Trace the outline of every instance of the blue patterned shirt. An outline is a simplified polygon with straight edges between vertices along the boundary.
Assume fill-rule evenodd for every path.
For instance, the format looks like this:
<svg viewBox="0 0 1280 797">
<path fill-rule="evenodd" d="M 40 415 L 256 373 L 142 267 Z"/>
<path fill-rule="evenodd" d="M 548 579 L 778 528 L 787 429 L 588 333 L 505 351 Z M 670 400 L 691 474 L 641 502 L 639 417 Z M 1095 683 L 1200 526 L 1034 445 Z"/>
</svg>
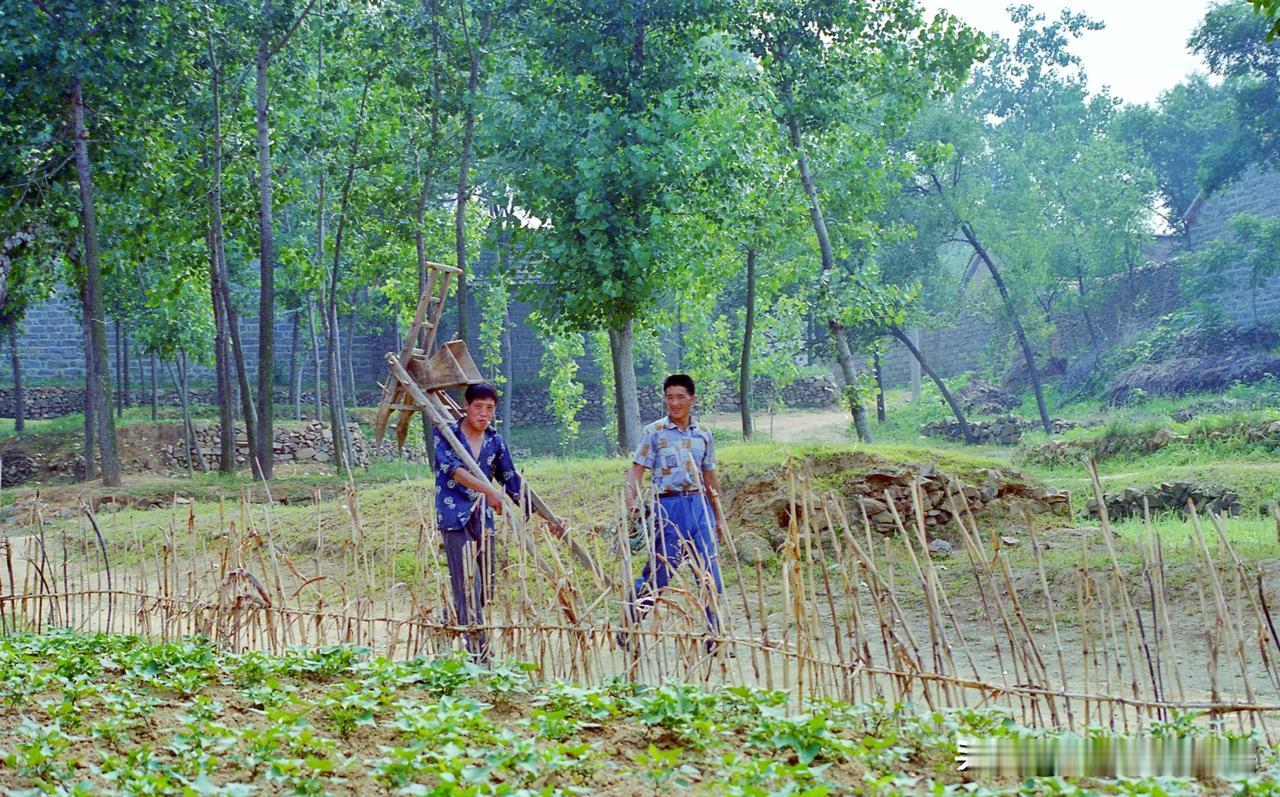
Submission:
<svg viewBox="0 0 1280 797">
<path fill-rule="evenodd" d="M 716 460 L 711 432 L 691 419 L 686 429 L 682 431 L 668 416 L 644 427 L 640 444 L 633 457 L 633 462 L 651 470 L 653 475 L 653 485 L 656 493 L 675 491 L 681 492 L 702 489 L 702 472 L 716 470 Z"/>
<path fill-rule="evenodd" d="M 468 488 L 453 478 L 454 470 L 466 467 L 439 431 L 433 428 L 433 436 L 436 466 L 436 511 L 438 527 L 443 531 L 456 531 L 464 528 L 478 503 L 484 507 L 486 528 L 492 531 L 494 527 L 494 515 L 481 493 Z M 515 502 L 519 504 L 522 481 L 514 465 L 508 446 L 500 435 L 490 427 L 485 430 L 480 455 L 475 459 L 484 472 L 500 483 Z M 452 427 L 456 436 L 465 445 L 469 445 L 460 427 L 464 419 L 459 419 Z"/>
</svg>

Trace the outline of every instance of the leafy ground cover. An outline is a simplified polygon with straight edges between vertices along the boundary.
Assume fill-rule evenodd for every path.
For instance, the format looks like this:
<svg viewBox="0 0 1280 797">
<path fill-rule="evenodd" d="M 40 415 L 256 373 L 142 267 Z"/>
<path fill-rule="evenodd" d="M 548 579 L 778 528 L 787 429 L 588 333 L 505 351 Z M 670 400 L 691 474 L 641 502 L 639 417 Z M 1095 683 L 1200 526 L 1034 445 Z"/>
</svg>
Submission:
<svg viewBox="0 0 1280 797">
<path fill-rule="evenodd" d="M 532 681 L 528 667 L 513 662 L 482 669 L 455 657 L 390 662 L 349 646 L 276 654 L 222 652 L 200 638 L 151 645 L 130 637 L 52 632 L 41 636 L 17 635 L 0 641 L 0 787 L 13 794 L 306 794 L 509 795 L 690 793 L 744 795 L 1082 793 L 1141 794 L 1225 793 L 1280 794 L 1276 757 L 1266 751 L 1263 770 L 1246 780 L 1203 783 L 1166 779 L 1074 782 L 1059 778 L 981 783 L 963 781 L 954 766 L 959 736 L 1024 737 L 1033 734 L 998 711 L 916 712 L 912 706 L 854 705 L 826 700 L 796 709 L 784 693 L 739 686 L 714 691 L 676 683 L 652 687 L 617 680 L 598 688 Z M 1155 728 L 1157 734 L 1177 735 L 1193 728 L 1189 717 Z"/>
</svg>

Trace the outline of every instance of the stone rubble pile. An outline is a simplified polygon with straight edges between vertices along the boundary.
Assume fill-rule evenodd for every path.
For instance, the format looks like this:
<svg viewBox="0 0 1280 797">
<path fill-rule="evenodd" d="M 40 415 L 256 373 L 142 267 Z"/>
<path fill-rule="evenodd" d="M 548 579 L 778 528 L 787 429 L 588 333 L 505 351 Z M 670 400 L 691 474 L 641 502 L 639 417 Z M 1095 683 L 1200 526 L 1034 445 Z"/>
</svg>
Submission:
<svg viewBox="0 0 1280 797">
<path fill-rule="evenodd" d="M 1018 444 L 1025 432 L 1041 428 L 1038 423 L 1010 412 L 1009 414 L 987 419 L 968 420 L 969 428 L 978 443 L 1010 446 Z M 953 416 L 943 420 L 927 423 L 921 430 L 924 435 L 959 441 L 965 440 L 958 422 Z M 1076 427 L 1074 423 L 1060 419 L 1051 419 L 1055 435 Z"/>
<path fill-rule="evenodd" d="M 1231 489 L 1221 486 L 1178 481 L 1141 488 L 1129 488 L 1113 493 L 1104 493 L 1103 498 L 1108 517 L 1112 522 L 1134 517 L 1141 518 L 1144 514 L 1144 502 L 1152 515 L 1172 511 L 1188 514 L 1188 501 L 1194 502 L 1197 512 L 1234 516 L 1239 514 L 1242 508 L 1237 494 Z M 1087 510 L 1091 517 L 1100 517 L 1096 499 L 1090 499 L 1087 505 Z"/>
<path fill-rule="evenodd" d="M 0 452 L 0 487 L 9 487 L 19 485 L 33 478 L 40 469 L 35 457 L 24 450 L 17 448 L 13 448 Z"/>
<path fill-rule="evenodd" d="M 1025 509 L 1032 515 L 1070 516 L 1070 493 L 1029 485 L 1010 479 L 998 470 L 985 470 L 981 483 L 970 484 L 928 465 L 899 468 L 880 467 L 862 473 L 841 491 L 844 505 L 850 513 L 849 522 L 860 527 L 864 516 L 873 531 L 887 536 L 898 531 L 893 510 L 909 529 L 914 522 L 914 487 L 918 485 L 925 526 L 929 532 L 940 531 L 953 520 L 953 508 L 979 515 L 986 508 L 1002 505 L 1008 509 Z M 741 549 L 750 548 L 756 557 L 762 540 L 775 549 L 787 540 L 793 509 L 786 482 L 775 474 L 751 478 L 733 494 L 726 511 L 735 528 L 741 526 L 756 530 L 737 545 Z M 829 528 L 828 516 L 839 526 L 837 507 L 828 507 L 815 497 L 811 506 L 796 505 L 797 523 L 803 523 L 805 513 L 811 512 L 814 529 Z M 954 505 L 948 495 L 956 497 Z"/>
<path fill-rule="evenodd" d="M 275 463 L 291 462 L 323 464 L 332 462 L 334 457 L 333 437 L 328 425 L 320 422 L 311 422 L 302 424 L 279 424 L 273 430 L 273 450 Z M 195 427 L 195 437 L 205 461 L 211 471 L 220 465 L 219 444 L 220 424 L 202 424 Z M 366 467 L 369 460 L 368 446 L 358 425 L 350 422 L 347 427 L 351 435 L 355 467 Z M 160 452 L 162 461 L 168 467 L 186 469 L 188 453 L 183 450 L 183 442 L 163 445 Z M 242 427 L 236 427 L 236 460 L 238 465 L 246 464 L 249 451 Z M 194 449 L 189 455 L 195 457 Z"/>
<path fill-rule="evenodd" d="M 1020 406 L 1020 401 L 1017 397 L 1002 390 L 998 387 L 978 378 L 972 378 L 964 387 L 957 391 L 955 397 L 965 412 L 986 415 L 999 415 L 1008 412 Z"/>
<path fill-rule="evenodd" d="M 1049 465 L 1078 463 L 1089 455 L 1098 460 L 1125 453 L 1150 454 L 1172 444 L 1185 444 L 1197 441 L 1228 441 L 1233 439 L 1280 447 L 1280 420 L 1265 420 L 1211 429 L 1194 429 L 1186 433 L 1180 433 L 1168 428 L 1161 428 L 1151 432 L 1143 432 L 1141 437 L 1130 435 L 1118 435 L 1086 440 L 1051 440 L 1031 446 L 1023 456 L 1026 461 Z"/>
</svg>

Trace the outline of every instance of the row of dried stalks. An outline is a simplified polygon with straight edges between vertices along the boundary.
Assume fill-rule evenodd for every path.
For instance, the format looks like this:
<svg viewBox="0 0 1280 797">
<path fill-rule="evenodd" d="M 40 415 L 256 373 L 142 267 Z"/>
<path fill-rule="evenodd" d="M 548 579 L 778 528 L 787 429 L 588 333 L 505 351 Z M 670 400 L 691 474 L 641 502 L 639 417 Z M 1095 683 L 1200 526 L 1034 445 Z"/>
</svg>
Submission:
<svg viewBox="0 0 1280 797">
<path fill-rule="evenodd" d="M 1261 571 L 1239 558 L 1220 519 L 1189 513 L 1195 540 L 1194 600 L 1171 601 L 1162 541 L 1151 527 L 1127 559 L 1106 516 L 1094 540 L 1084 538 L 1073 579 L 1050 577 L 1035 524 L 1026 518 L 1034 564 L 1015 567 L 999 533 L 981 532 L 961 495 L 949 496 L 955 520 L 948 532 L 964 554 L 941 565 L 930 556 L 918 485 L 908 517 L 894 510 L 897 535 L 879 536 L 835 495 L 819 495 L 805 473 L 787 468 L 792 523 L 777 566 L 742 562 L 724 545 L 725 592 L 717 596 L 698 567 L 684 567 L 650 613 L 632 625 L 624 608 L 640 564 L 625 542 L 601 535 L 577 540 L 603 568 L 584 569 L 540 525 L 507 516 L 496 539 L 498 564 L 484 626 L 495 656 L 533 662 L 540 676 L 593 684 L 618 676 L 649 682 L 668 680 L 750 684 L 789 691 L 799 706 L 818 699 L 913 701 L 928 708 L 1005 706 L 1028 726 L 1079 730 L 1100 726 L 1133 733 L 1196 711 L 1207 722 L 1274 738 L 1280 715 L 1280 639 Z M 313 538 L 281 535 L 271 505 L 218 506 L 216 522 L 199 523 L 194 503 L 157 535 L 85 511 L 80 528 L 49 530 L 38 516 L 34 535 L 0 540 L 0 633 L 58 628 L 135 634 L 164 641 L 199 633 L 232 650 L 356 644 L 393 658 L 440 654 L 459 647 L 468 630 L 451 622 L 447 577 L 429 498 L 420 488 L 404 490 L 418 517 L 416 539 L 361 516 L 358 490 L 350 484 L 342 501 L 317 501 Z M 702 601 L 712 602 L 722 622 L 710 645 Z M 1090 566 L 1089 549 L 1101 539 L 1106 566 Z M 1198 621 L 1172 622 L 1190 604 L 1198 609 Z"/>
</svg>

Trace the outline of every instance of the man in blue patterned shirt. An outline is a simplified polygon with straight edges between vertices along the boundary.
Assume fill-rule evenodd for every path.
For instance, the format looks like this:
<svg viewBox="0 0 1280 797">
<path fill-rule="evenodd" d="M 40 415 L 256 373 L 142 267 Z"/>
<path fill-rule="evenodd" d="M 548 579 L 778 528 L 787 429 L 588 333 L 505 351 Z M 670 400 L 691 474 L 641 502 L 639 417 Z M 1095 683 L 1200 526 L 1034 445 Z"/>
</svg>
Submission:
<svg viewBox="0 0 1280 797">
<path fill-rule="evenodd" d="M 497 480 L 517 506 L 521 505 L 521 479 L 515 468 L 508 446 L 492 426 L 497 403 L 497 392 L 487 384 L 469 385 L 464 394 L 464 415 L 453 427 L 453 431 L 488 478 L 483 480 L 472 473 L 438 430 L 433 430 L 436 471 L 436 517 L 443 537 L 453 599 L 454 619 L 457 625 L 484 624 L 484 605 L 492 593 L 495 564 L 493 534 L 495 526 L 494 514 L 503 512 L 503 495 L 492 481 Z M 466 635 L 467 650 L 482 661 L 488 658 L 487 636 L 480 632 Z M 544 516 L 554 535 L 563 535 L 563 523 L 557 518 Z"/>
<path fill-rule="evenodd" d="M 658 593 L 668 585 L 675 570 L 688 558 L 697 579 L 710 633 L 719 633 L 718 604 L 722 586 L 715 535 L 723 540 L 724 525 L 715 500 L 720 491 L 712 434 L 691 418 L 696 399 L 694 379 L 684 374 L 673 374 L 663 381 L 663 394 L 667 416 L 645 427 L 627 476 L 626 500 L 633 517 L 641 512 L 643 502 L 641 484 L 646 470 L 651 471 L 655 498 L 655 522 L 650 561 L 646 563 L 642 576 L 636 581 L 627 612 L 633 624 L 653 606 Z M 625 647 L 631 647 L 625 634 L 619 636 Z M 714 640 L 708 640 L 708 650 L 714 650 Z"/>
</svg>

